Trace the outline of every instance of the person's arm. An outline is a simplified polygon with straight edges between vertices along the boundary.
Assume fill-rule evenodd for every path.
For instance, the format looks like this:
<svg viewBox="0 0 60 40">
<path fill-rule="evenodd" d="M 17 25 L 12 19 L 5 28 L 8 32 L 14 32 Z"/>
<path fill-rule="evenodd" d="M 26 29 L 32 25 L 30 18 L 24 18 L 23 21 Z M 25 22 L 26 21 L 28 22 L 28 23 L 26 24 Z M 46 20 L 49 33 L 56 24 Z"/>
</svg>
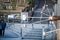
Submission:
<svg viewBox="0 0 60 40">
<path fill-rule="evenodd" d="M 5 22 L 5 26 L 6 28 L 6 24 Z"/>
</svg>

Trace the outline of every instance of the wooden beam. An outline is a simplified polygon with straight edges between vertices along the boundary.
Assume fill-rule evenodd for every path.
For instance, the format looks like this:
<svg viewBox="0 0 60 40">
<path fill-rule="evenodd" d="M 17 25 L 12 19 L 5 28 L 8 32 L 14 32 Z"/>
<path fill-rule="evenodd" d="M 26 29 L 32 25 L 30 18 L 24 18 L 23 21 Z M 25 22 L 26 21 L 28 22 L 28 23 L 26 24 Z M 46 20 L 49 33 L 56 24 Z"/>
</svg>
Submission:
<svg viewBox="0 0 60 40">
<path fill-rule="evenodd" d="M 0 12 L 22 12 L 22 10 L 26 7 L 19 7 L 15 10 L 0 10 Z"/>
<path fill-rule="evenodd" d="M 0 10 L 0 12 L 22 12 L 22 10 Z"/>
</svg>

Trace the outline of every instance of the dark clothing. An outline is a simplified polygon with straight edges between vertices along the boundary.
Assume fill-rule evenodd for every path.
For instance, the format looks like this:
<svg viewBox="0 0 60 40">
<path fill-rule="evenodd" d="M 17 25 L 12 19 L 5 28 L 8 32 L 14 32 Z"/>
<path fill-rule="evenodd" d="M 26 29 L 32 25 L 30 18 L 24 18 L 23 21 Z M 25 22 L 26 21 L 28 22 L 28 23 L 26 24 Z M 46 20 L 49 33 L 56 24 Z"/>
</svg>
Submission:
<svg viewBox="0 0 60 40">
<path fill-rule="evenodd" d="M 7 23 L 1 22 L 0 25 L 0 35 L 4 35 L 6 24 Z"/>
<path fill-rule="evenodd" d="M 5 30 L 6 24 L 7 23 L 2 23 L 2 30 Z"/>
<path fill-rule="evenodd" d="M 0 29 L 0 36 L 2 36 L 2 29 Z"/>
<path fill-rule="evenodd" d="M 0 29 L 2 29 L 2 23 L 0 23 Z"/>
<path fill-rule="evenodd" d="M 6 26 L 6 23 L 0 23 L 0 29 L 4 30 Z"/>
<path fill-rule="evenodd" d="M 6 25 L 6 23 L 2 23 L 2 32 L 3 36 L 4 36 Z"/>
<path fill-rule="evenodd" d="M 2 23 L 0 23 L 0 36 L 2 36 Z"/>
</svg>

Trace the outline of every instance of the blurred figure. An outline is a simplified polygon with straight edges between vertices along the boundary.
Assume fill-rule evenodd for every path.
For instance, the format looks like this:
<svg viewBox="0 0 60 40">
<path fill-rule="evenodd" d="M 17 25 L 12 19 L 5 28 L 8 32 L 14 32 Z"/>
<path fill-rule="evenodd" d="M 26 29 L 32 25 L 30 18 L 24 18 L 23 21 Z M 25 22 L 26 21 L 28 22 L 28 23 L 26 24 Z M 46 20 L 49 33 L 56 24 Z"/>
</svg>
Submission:
<svg viewBox="0 0 60 40">
<path fill-rule="evenodd" d="M 1 24 L 1 18 L 0 20 L 0 36 L 2 36 L 2 24 L 1 26 L 2 22 Z"/>
<path fill-rule="evenodd" d="M 1 21 L 2 31 L 2 35 L 4 36 L 6 26 L 6 22 L 2 19 Z"/>
<path fill-rule="evenodd" d="M 40 1 L 42 0 L 35 0 L 35 6 L 37 9 L 40 5 Z"/>
</svg>

